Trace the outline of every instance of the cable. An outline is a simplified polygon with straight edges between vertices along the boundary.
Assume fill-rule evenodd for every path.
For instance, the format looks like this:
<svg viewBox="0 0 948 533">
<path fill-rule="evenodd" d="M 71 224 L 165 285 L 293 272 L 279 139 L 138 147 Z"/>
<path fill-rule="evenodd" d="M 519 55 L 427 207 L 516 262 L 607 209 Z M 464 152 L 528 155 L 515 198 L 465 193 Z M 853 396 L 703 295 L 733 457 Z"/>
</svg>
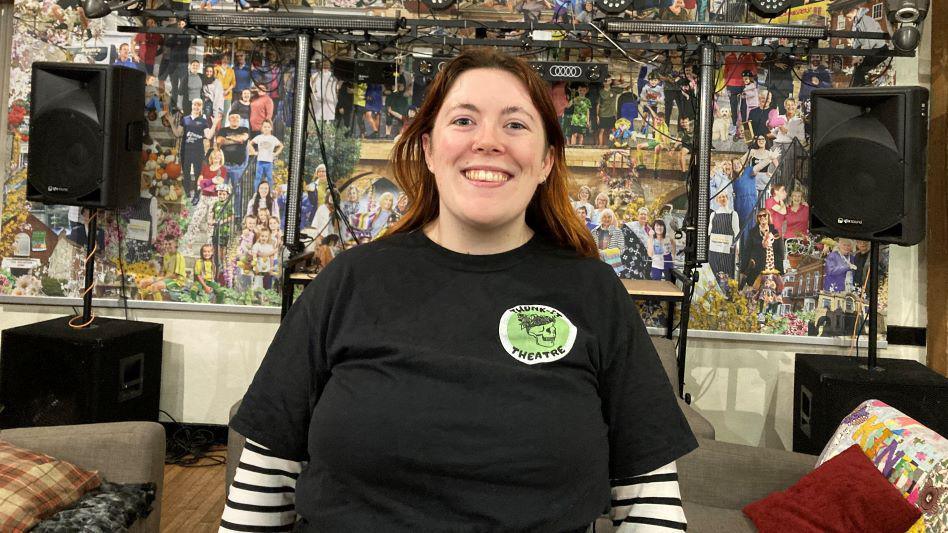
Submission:
<svg viewBox="0 0 948 533">
<path fill-rule="evenodd" d="M 347 217 L 341 215 L 341 201 L 338 189 L 336 186 L 330 166 L 331 165 L 325 147 L 324 137 L 314 110 L 312 106 L 307 106 L 309 113 L 309 117 L 313 122 L 316 133 L 321 157 L 326 168 L 327 180 L 327 193 L 331 196 L 333 203 L 332 217 L 341 220 L 352 238 L 356 236 L 355 231 Z M 328 61 L 331 69 L 335 58 L 330 57 L 321 51 L 313 49 L 327 61 Z M 320 87 L 323 87 L 322 80 L 322 73 L 323 69 L 319 68 Z M 346 241 L 343 239 L 339 239 L 344 249 L 346 248 Z M 338 138 L 338 131 L 334 131 L 334 135 Z"/>
<path fill-rule="evenodd" d="M 88 253 L 83 261 L 83 270 L 87 268 L 88 261 L 92 260 L 94 265 L 94 257 L 98 247 L 97 230 L 95 235 L 88 235 L 88 230 L 86 237 L 88 243 L 88 239 L 93 239 L 93 249 Z M 83 317 L 77 313 L 76 316 L 72 317 L 66 324 L 75 329 L 82 329 L 88 327 L 96 318 L 95 314 L 90 312 L 90 317 L 87 322 L 80 324 L 75 323 L 77 319 L 81 320 Z M 96 287 L 97 283 L 93 275 L 92 282 L 89 286 L 85 287 L 79 298 L 83 298 Z M 98 210 L 93 209 L 89 219 L 90 223 L 98 217 Z"/>
<path fill-rule="evenodd" d="M 115 221 L 118 237 L 118 246 L 119 250 L 118 261 L 120 269 L 121 278 L 120 293 L 120 297 L 123 303 L 125 320 L 129 320 L 128 313 L 128 302 L 125 271 L 124 270 L 125 258 L 123 250 L 123 234 L 116 218 Z"/>
<path fill-rule="evenodd" d="M 165 464 L 186 467 L 211 467 L 226 464 L 226 457 L 221 455 L 207 453 L 214 442 L 214 434 L 206 429 L 199 429 L 193 430 L 180 423 L 166 411 L 159 409 L 159 413 L 164 413 L 177 428 L 166 436 L 166 445 Z"/>
</svg>

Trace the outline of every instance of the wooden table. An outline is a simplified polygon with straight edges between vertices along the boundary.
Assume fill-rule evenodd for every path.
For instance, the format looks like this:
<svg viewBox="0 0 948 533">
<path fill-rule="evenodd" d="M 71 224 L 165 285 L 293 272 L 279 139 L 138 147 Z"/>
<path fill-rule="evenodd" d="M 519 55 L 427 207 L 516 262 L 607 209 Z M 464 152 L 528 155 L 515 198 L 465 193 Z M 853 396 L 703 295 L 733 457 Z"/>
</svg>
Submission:
<svg viewBox="0 0 948 533">
<path fill-rule="evenodd" d="M 663 301 L 668 302 L 666 325 L 666 337 L 670 340 L 673 336 L 676 301 L 681 303 L 681 317 L 679 329 L 679 339 L 677 351 L 678 389 L 679 394 L 686 402 L 690 403 L 683 390 L 687 340 L 687 329 L 690 312 L 690 298 L 685 296 L 691 293 L 692 281 L 682 273 L 676 270 L 672 270 L 674 280 L 681 282 L 681 287 L 673 281 L 661 280 L 643 280 L 621 279 L 622 284 L 632 299 L 639 301 Z"/>
</svg>

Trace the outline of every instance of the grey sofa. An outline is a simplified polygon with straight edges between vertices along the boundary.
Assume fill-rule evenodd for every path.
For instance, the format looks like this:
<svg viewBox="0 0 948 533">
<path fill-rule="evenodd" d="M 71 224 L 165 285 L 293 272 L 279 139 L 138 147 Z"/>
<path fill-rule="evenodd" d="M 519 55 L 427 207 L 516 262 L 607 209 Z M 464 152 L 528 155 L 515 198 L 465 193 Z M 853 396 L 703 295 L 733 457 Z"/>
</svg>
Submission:
<svg viewBox="0 0 948 533">
<path fill-rule="evenodd" d="M 0 439 L 21 447 L 67 461 L 87 470 L 97 470 L 108 481 L 118 483 L 156 483 L 156 497 L 151 514 L 144 520 L 139 520 L 129 529 L 130 533 L 159 533 L 161 500 L 163 484 L 165 449 L 165 429 L 157 422 L 116 422 L 93 424 L 9 429 L 0 431 Z"/>
</svg>

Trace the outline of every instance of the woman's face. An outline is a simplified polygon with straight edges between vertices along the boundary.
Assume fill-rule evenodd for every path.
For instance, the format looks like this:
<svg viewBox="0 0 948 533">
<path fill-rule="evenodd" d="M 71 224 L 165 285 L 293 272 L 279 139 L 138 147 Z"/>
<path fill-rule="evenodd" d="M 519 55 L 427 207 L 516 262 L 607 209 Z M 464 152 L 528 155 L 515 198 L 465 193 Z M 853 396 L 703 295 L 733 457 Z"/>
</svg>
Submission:
<svg viewBox="0 0 948 533">
<path fill-rule="evenodd" d="M 839 252 L 844 255 L 849 255 L 852 251 L 852 246 L 849 241 L 841 240 L 838 245 Z"/>
<path fill-rule="evenodd" d="M 241 100 L 245 101 L 249 101 L 251 98 L 252 94 L 250 89 L 243 89 L 241 92 Z"/>
<path fill-rule="evenodd" d="M 579 196 L 580 200 L 584 202 L 588 202 L 590 196 L 590 192 L 588 188 L 581 188 L 579 194 Z"/>
<path fill-rule="evenodd" d="M 211 259 L 211 258 L 213 254 L 213 249 L 210 247 L 204 246 L 201 250 L 201 254 L 203 259 L 207 260 Z"/>
<path fill-rule="evenodd" d="M 270 187 L 268 181 L 260 181 L 262 182 L 258 185 L 257 192 L 260 198 L 264 198 L 270 194 Z"/>
<path fill-rule="evenodd" d="M 347 200 L 350 202 L 356 202 L 358 199 L 358 191 L 355 187 L 351 187 L 347 189 Z"/>
<path fill-rule="evenodd" d="M 802 203 L 803 199 L 803 195 L 801 191 L 797 190 L 798 191 L 794 191 L 791 195 L 791 200 L 792 204 L 797 205 L 803 204 Z"/>
<path fill-rule="evenodd" d="M 434 175 L 439 195 L 440 217 L 449 219 L 452 225 L 481 230 L 511 228 L 524 224 L 525 211 L 539 184 L 549 175 L 553 162 L 539 111 L 535 107 L 527 89 L 513 74 L 497 69 L 477 68 L 462 73 L 449 90 L 434 122 L 431 132 L 422 136 L 426 163 Z"/>
<path fill-rule="evenodd" d="M 756 140 L 757 146 L 759 148 L 765 148 L 766 146 L 766 138 L 762 137 L 758 137 Z"/>
<path fill-rule="evenodd" d="M 219 165 L 223 163 L 223 153 L 219 151 L 212 151 L 210 155 L 210 163 L 213 165 Z"/>
<path fill-rule="evenodd" d="M 607 207 L 608 203 L 608 198 L 604 196 L 597 196 L 596 201 L 596 206 L 598 209 L 602 209 Z"/>
<path fill-rule="evenodd" d="M 715 198 L 718 205 L 722 207 L 726 206 L 728 202 L 728 197 L 724 194 L 720 194 L 719 192 Z"/>
<path fill-rule="evenodd" d="M 614 221 L 614 217 L 609 212 L 602 214 L 600 222 L 601 222 L 602 227 L 607 228 L 611 227 Z"/>
<path fill-rule="evenodd" d="M 271 217 L 268 222 L 268 226 L 271 231 L 274 231 L 279 229 L 279 220 Z"/>
<path fill-rule="evenodd" d="M 733 166 L 730 160 L 725 160 L 722 164 L 723 171 L 727 174 L 729 174 L 733 172 Z"/>
<path fill-rule="evenodd" d="M 380 200 L 380 208 L 383 210 L 391 210 L 393 206 L 393 197 L 390 195 L 384 195 Z"/>
</svg>

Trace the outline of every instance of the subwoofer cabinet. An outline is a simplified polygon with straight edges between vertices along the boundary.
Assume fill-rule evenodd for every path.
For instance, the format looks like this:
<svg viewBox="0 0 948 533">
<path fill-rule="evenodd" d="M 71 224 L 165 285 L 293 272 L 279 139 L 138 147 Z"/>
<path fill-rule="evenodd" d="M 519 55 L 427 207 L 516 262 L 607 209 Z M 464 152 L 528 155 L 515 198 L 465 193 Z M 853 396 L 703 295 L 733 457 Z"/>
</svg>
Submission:
<svg viewBox="0 0 948 533">
<path fill-rule="evenodd" d="M 89 328 L 75 329 L 67 324 L 69 316 L 4 330 L 0 336 L 0 429 L 8 428 L 138 420 L 158 421 L 161 370 L 163 325 L 155 323 L 121 320 L 97 317 Z"/>
<path fill-rule="evenodd" d="M 867 359 L 821 354 L 797 354 L 795 364 L 793 422 L 793 451 L 814 454 L 819 454 L 844 418 L 863 401 L 870 399 L 881 400 L 920 422 L 941 435 L 948 436 L 948 379 L 916 361 L 878 358 L 877 369 L 870 370 L 866 368 Z"/>
</svg>

